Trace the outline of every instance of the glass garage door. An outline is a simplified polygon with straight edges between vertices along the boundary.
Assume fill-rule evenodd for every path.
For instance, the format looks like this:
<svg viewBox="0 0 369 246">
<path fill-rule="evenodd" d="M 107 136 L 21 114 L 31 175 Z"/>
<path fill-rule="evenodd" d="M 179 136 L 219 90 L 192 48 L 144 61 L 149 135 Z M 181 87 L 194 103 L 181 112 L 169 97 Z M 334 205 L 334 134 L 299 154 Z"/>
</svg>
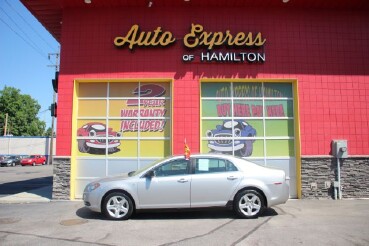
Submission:
<svg viewBox="0 0 369 246">
<path fill-rule="evenodd" d="M 202 82 L 201 87 L 201 153 L 207 153 L 212 152 L 230 154 L 241 157 L 262 165 L 283 169 L 290 178 L 290 197 L 297 197 L 296 182 L 295 132 L 294 125 L 293 92 L 292 83 L 244 82 L 228 82 Z"/>
<path fill-rule="evenodd" d="M 74 152 L 76 169 L 75 178 L 75 198 L 81 198 L 85 185 L 93 179 L 135 170 L 148 164 L 155 160 L 162 158 L 171 154 L 171 98 L 170 83 L 130 82 L 81 82 L 75 85 L 78 86 L 77 99 L 77 112 L 75 139 L 76 143 Z"/>
</svg>

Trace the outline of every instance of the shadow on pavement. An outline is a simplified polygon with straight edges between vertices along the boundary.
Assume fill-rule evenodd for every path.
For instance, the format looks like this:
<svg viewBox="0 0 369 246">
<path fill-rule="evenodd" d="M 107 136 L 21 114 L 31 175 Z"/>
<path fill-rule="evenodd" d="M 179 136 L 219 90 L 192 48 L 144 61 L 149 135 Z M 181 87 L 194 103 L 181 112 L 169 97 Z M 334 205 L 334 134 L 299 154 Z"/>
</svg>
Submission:
<svg viewBox="0 0 369 246">
<path fill-rule="evenodd" d="M 198 219 L 236 219 L 237 217 L 232 210 L 222 209 L 202 209 L 200 210 L 148 210 L 140 212 L 134 214 L 130 220 L 169 220 L 173 219 L 177 220 Z M 96 212 L 90 211 L 87 207 L 82 207 L 76 211 L 76 215 L 83 219 L 98 220 L 109 220 L 102 214 Z M 264 212 L 260 217 L 269 217 L 279 215 L 273 208 L 267 208 Z"/>
<path fill-rule="evenodd" d="M 43 195 L 41 194 L 36 194 L 38 189 L 48 186 L 52 186 L 53 180 L 53 176 L 46 176 L 48 177 L 44 177 L 26 180 L 21 181 L 11 182 L 0 184 L 0 195 L 11 195 L 24 192 L 30 192 L 35 194 L 36 195 Z M 50 192 L 50 198 L 51 196 L 51 190 Z"/>
</svg>

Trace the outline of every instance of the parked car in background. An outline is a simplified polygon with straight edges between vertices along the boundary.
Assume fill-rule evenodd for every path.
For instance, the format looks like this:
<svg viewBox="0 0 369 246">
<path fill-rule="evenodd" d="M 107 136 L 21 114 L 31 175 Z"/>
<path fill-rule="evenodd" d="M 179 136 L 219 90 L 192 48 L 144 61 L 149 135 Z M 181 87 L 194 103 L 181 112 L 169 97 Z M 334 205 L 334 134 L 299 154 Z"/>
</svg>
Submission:
<svg viewBox="0 0 369 246">
<path fill-rule="evenodd" d="M 128 219 L 135 210 L 152 209 L 166 209 L 218 207 L 231 208 L 240 218 L 255 218 L 262 214 L 265 208 L 284 203 L 289 199 L 289 180 L 284 171 L 261 166 L 240 158 L 227 155 L 205 154 L 191 155 L 190 160 L 186 160 L 184 156 L 174 156 L 156 162 L 139 170 L 118 176 L 104 178 L 93 181 L 86 186 L 83 196 L 85 206 L 94 211 L 102 213 L 111 220 Z"/>
<path fill-rule="evenodd" d="M 19 157 L 17 156 L 8 156 L 10 157 L 5 157 L 2 161 L 1 159 L 1 164 L 2 168 L 4 166 L 13 166 L 20 165 L 20 161 L 21 161 Z"/>
<path fill-rule="evenodd" d="M 21 160 L 21 164 L 22 166 L 29 165 L 35 166 L 37 164 L 45 165 L 46 163 L 46 157 L 42 155 L 32 155 L 30 156 Z"/>
</svg>

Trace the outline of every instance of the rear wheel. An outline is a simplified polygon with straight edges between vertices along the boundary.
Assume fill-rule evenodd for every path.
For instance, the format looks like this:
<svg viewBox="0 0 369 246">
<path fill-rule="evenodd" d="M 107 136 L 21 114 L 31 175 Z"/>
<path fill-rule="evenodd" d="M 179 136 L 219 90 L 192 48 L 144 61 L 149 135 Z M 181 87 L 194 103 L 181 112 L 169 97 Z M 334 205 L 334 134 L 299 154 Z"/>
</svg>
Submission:
<svg viewBox="0 0 369 246">
<path fill-rule="evenodd" d="M 235 198 L 233 207 L 235 212 L 239 217 L 244 218 L 255 218 L 257 217 L 264 211 L 265 207 L 265 201 L 263 196 L 257 191 L 251 189 L 247 189 L 242 191 L 237 194 Z"/>
<path fill-rule="evenodd" d="M 35 162 L 34 163 L 33 161 L 32 166 L 35 166 Z"/>
<path fill-rule="evenodd" d="M 106 217 L 113 220 L 127 220 L 132 215 L 133 209 L 133 203 L 130 197 L 124 193 L 122 192 L 116 192 L 109 194 L 104 200 L 102 210 Z"/>
</svg>

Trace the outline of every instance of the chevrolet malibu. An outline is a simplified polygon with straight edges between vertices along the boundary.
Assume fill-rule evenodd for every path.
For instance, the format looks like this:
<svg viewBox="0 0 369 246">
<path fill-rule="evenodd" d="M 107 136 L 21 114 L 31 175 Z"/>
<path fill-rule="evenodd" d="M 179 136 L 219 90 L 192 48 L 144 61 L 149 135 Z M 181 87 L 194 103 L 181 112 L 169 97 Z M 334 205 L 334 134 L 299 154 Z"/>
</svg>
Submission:
<svg viewBox="0 0 369 246">
<path fill-rule="evenodd" d="M 108 218 L 113 220 L 126 219 L 130 218 L 134 210 L 184 208 L 182 209 L 217 207 L 232 208 L 240 218 L 256 218 L 268 207 L 285 203 L 289 197 L 289 191 L 288 178 L 282 170 L 273 169 L 258 165 L 240 158 L 228 155 L 206 154 L 191 155 L 190 160 L 186 160 L 183 156 L 174 156 L 156 162 L 139 170 L 118 176 L 109 177 L 96 180 L 88 184 L 84 189 L 83 198 L 85 206 L 94 211 L 102 213 Z"/>
</svg>

